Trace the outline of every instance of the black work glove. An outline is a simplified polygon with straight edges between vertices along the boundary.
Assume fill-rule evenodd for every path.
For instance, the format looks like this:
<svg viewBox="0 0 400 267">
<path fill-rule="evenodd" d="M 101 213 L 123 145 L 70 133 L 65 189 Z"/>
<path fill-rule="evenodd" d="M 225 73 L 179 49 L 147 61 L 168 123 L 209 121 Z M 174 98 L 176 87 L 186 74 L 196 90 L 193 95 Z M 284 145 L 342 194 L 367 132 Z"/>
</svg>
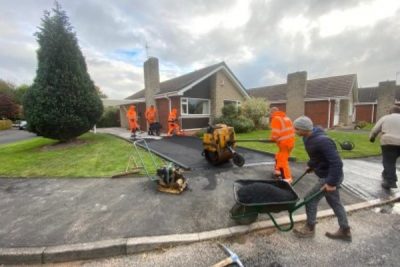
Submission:
<svg viewBox="0 0 400 267">
<path fill-rule="evenodd" d="M 375 141 L 375 137 L 372 137 L 368 140 L 372 143 L 376 142 Z"/>
</svg>

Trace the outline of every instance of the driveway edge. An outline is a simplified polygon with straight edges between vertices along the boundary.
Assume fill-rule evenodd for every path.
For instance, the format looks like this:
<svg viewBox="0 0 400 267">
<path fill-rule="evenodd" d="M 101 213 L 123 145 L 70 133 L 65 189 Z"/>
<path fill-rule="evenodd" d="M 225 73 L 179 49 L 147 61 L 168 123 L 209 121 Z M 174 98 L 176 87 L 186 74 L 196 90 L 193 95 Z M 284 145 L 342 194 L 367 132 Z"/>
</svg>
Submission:
<svg viewBox="0 0 400 267">
<path fill-rule="evenodd" d="M 43 247 L 0 248 L 0 264 L 39 264 L 70 261 L 85 260 L 108 257 L 125 255 L 185 244 L 208 240 L 224 238 L 232 236 L 240 235 L 255 231 L 271 228 L 275 228 L 272 220 L 266 220 L 247 225 L 233 226 L 231 227 L 197 233 L 181 234 L 127 238 L 66 245 Z M 345 206 L 346 212 L 352 212 L 377 206 L 383 205 L 400 200 L 400 191 L 386 199 L 377 199 L 360 203 Z M 318 218 L 322 218 L 329 217 L 334 215 L 332 210 L 330 209 L 318 212 Z M 280 225 L 287 225 L 291 222 L 288 217 L 280 217 L 275 220 Z M 305 221 L 306 214 L 292 216 L 295 223 Z"/>
</svg>

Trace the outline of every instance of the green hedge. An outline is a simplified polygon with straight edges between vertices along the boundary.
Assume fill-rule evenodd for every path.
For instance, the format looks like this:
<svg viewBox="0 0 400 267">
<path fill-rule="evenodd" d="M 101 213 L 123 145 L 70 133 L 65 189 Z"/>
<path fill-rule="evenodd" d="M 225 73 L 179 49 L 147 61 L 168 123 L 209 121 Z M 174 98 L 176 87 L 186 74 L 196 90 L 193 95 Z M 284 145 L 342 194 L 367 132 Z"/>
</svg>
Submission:
<svg viewBox="0 0 400 267">
<path fill-rule="evenodd" d="M 120 125 L 120 113 L 118 108 L 112 107 L 106 107 L 104 111 L 102 116 L 99 121 L 96 125 L 96 127 L 102 128 L 111 127 L 119 127 Z"/>
</svg>

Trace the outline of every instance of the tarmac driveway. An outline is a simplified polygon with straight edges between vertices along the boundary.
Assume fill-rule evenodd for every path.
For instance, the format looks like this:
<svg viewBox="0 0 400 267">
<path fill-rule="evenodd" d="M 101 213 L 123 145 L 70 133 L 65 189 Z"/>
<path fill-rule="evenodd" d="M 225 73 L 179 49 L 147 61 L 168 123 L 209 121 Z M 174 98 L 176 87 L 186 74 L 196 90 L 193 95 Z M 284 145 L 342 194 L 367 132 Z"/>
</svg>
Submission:
<svg viewBox="0 0 400 267">
<path fill-rule="evenodd" d="M 36 137 L 36 134 L 34 134 L 24 130 L 10 129 L 6 130 L 0 131 L 0 144 L 10 143 L 22 140 L 30 139 Z"/>
<path fill-rule="evenodd" d="M 245 168 L 233 167 L 223 167 L 186 173 L 190 189 L 181 195 L 170 195 L 156 191 L 155 184 L 146 178 L 94 179 L 0 179 L 0 247 L 29 247 L 81 243 L 121 238 L 202 232 L 229 227 L 236 224 L 229 218 L 229 211 L 234 203 L 232 186 L 234 181 L 238 179 L 263 179 L 270 174 L 272 166 L 254 166 Z M 310 174 L 294 187 L 299 196 L 304 196 L 305 192 L 317 178 Z M 343 189 L 342 198 L 344 203 L 348 205 L 363 201 L 362 199 Z M 304 169 L 303 165 L 293 164 L 293 174 L 298 177 Z M 259 220 L 265 220 L 269 217 L 265 214 L 259 216 Z M 287 212 L 280 212 L 276 216 L 287 216 Z M 321 209 L 328 208 L 324 200 Z M 301 208 L 295 214 L 300 214 L 304 212 Z"/>
<path fill-rule="evenodd" d="M 186 169 L 200 169 L 215 168 L 207 162 L 204 156 L 202 156 L 203 148 L 202 140 L 196 137 L 186 136 L 174 136 L 172 137 L 165 137 L 160 140 L 150 139 L 146 139 L 148 145 L 151 150 L 162 157 L 174 162 Z M 246 165 L 273 165 L 274 163 L 274 156 L 269 153 L 265 153 L 244 148 L 238 147 L 234 150 L 244 157 Z M 228 162 L 221 165 L 227 167 L 231 167 L 233 166 L 232 162 Z"/>
</svg>

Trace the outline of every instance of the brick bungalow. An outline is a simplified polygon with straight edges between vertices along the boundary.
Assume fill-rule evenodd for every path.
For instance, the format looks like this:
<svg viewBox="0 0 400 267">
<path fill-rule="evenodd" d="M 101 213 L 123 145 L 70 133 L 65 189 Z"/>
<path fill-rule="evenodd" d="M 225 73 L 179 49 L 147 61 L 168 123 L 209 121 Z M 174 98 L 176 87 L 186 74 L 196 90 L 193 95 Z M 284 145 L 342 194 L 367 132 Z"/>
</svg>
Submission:
<svg viewBox="0 0 400 267">
<path fill-rule="evenodd" d="M 129 105 L 134 104 L 137 110 L 141 130 L 146 130 L 147 126 L 144 114 L 145 114 L 146 106 L 155 105 L 158 110 L 159 121 L 162 125 L 164 133 L 167 129 L 167 121 L 169 113 L 172 108 L 177 108 L 180 124 L 183 130 L 189 131 L 207 127 L 209 123 L 212 123 L 213 119 L 221 115 L 221 109 L 225 104 L 232 103 L 238 105 L 249 97 L 244 87 L 224 62 L 209 66 L 189 73 L 160 83 L 159 78 L 159 72 L 158 59 L 151 57 L 144 64 L 144 70 L 145 88 L 126 98 L 130 103 L 120 106 L 121 127 L 127 128 L 126 111 Z"/>
<path fill-rule="evenodd" d="M 396 85 L 396 81 L 388 81 L 384 82 L 380 82 L 378 87 L 369 87 L 359 88 L 358 95 L 358 101 L 355 105 L 355 122 L 363 121 L 371 123 L 375 123 L 380 117 L 388 113 L 388 109 L 394 104 L 400 104 L 400 86 Z"/>
<path fill-rule="evenodd" d="M 358 87 L 356 74 L 338 76 L 307 80 L 307 72 L 288 73 L 287 82 L 288 83 L 249 89 L 248 92 L 251 97 L 258 97 L 266 99 L 270 103 L 270 107 L 275 106 L 285 111 L 290 118 L 294 119 L 301 115 L 305 115 L 311 118 L 315 124 L 325 128 L 331 128 L 336 125 L 349 125 L 352 123 L 354 110 L 353 103 L 358 101 L 357 95 Z"/>
</svg>

